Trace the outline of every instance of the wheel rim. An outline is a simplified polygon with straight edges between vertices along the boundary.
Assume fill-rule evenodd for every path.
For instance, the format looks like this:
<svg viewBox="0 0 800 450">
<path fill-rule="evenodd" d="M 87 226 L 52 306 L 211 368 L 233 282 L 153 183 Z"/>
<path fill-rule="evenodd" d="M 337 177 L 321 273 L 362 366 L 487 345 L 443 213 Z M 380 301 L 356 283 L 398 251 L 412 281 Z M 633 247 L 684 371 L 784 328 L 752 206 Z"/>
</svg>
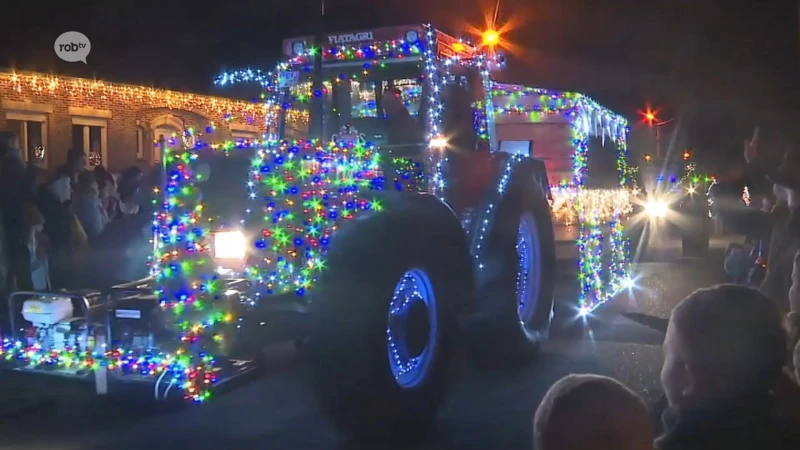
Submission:
<svg viewBox="0 0 800 450">
<path fill-rule="evenodd" d="M 516 283 L 516 290 L 518 306 L 518 314 L 522 325 L 524 326 L 530 323 L 536 312 L 541 282 L 540 245 L 537 224 L 531 213 L 527 212 L 521 215 L 516 247 L 518 260 L 518 267 Z"/>
<path fill-rule="evenodd" d="M 431 282 L 426 272 L 421 269 L 412 269 L 405 273 L 397 283 L 389 307 L 387 334 L 387 345 L 389 366 L 397 384 L 404 389 L 414 388 L 424 383 L 430 374 L 438 343 L 437 306 Z"/>
</svg>

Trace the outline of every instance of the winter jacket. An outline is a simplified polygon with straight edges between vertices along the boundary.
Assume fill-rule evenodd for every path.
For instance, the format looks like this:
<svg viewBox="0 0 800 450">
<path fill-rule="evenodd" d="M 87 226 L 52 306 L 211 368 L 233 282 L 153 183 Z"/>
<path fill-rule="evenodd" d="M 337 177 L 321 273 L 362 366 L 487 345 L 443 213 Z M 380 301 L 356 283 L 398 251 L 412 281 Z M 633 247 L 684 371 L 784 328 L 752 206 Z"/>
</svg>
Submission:
<svg viewBox="0 0 800 450">
<path fill-rule="evenodd" d="M 737 406 L 726 407 L 721 404 L 712 409 L 681 410 L 673 407 L 667 409 L 662 416 L 665 431 L 663 435 L 656 440 L 655 445 L 658 450 L 795 450 L 800 449 L 800 425 L 792 417 L 777 414 L 774 399 L 766 398 L 755 401 L 742 402 Z"/>
<path fill-rule="evenodd" d="M 73 209 L 90 240 L 94 239 L 101 234 L 108 222 L 108 215 L 99 198 L 91 193 L 80 193 L 72 200 Z"/>
</svg>

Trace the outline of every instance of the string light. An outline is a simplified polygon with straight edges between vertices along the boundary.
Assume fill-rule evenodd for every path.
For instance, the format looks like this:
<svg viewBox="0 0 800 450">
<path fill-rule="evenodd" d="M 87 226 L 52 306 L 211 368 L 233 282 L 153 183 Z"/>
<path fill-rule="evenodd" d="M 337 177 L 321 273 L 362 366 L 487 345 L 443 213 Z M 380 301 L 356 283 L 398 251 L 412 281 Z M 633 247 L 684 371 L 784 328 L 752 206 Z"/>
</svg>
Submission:
<svg viewBox="0 0 800 450">
<path fill-rule="evenodd" d="M 557 116 L 564 117 L 572 126 L 573 164 L 572 188 L 554 188 L 553 209 L 555 219 L 570 225 L 577 222 L 579 226 L 579 281 L 582 286 L 579 304 L 581 309 L 589 312 L 612 298 L 623 286 L 627 285 L 630 271 L 629 242 L 624 238 L 622 219 L 632 208 L 629 189 L 633 187 L 627 160 L 627 121 L 583 94 L 566 92 L 558 92 L 509 84 L 493 83 L 490 92 L 495 113 L 500 116 L 523 116 L 530 122 L 541 122 Z M 606 138 L 613 142 L 620 187 L 618 190 L 602 191 L 587 189 L 583 182 L 588 169 L 589 151 L 589 140 L 593 137 L 599 138 L 605 146 Z M 603 261 L 603 243 L 607 233 L 611 257 L 607 265 Z"/>
<path fill-rule="evenodd" d="M 382 202 L 365 194 L 383 189 L 384 180 L 379 170 L 380 158 L 374 147 L 357 142 L 331 142 L 327 148 L 322 148 L 312 141 L 299 141 L 290 143 L 284 141 L 275 150 L 260 149 L 252 165 L 249 182 L 255 193 L 252 197 L 259 203 L 253 210 L 256 215 L 263 217 L 265 224 L 260 237 L 254 241 L 254 250 L 259 255 L 247 270 L 249 277 L 265 288 L 263 294 L 294 292 L 301 297 L 314 285 L 320 271 L 325 268 L 324 258 L 330 244 L 330 240 L 342 221 L 353 219 L 363 212 L 383 210 Z"/>
<path fill-rule="evenodd" d="M 152 108 L 163 108 L 178 109 L 197 112 L 211 119 L 230 121 L 240 121 L 250 124 L 263 124 L 266 118 L 267 105 L 263 103 L 255 103 L 216 97 L 145 87 L 78 78 L 60 77 L 34 73 L 0 72 L 0 92 L 16 92 L 17 94 L 56 97 L 77 101 L 86 100 L 95 107 L 114 102 Z"/>
<path fill-rule="evenodd" d="M 225 355 L 224 327 L 234 320 L 221 291 L 224 286 L 212 263 L 212 239 L 199 186 L 203 174 L 197 169 L 200 150 L 227 151 L 251 147 L 256 151 L 247 180 L 253 207 L 249 208 L 251 220 L 263 220 L 264 225 L 250 252 L 256 256 L 246 267 L 246 274 L 259 285 L 256 295 L 291 292 L 301 296 L 313 288 L 320 272 L 325 269 L 325 256 L 331 237 L 343 222 L 368 211 L 380 212 L 384 206 L 369 193 L 385 189 L 379 154 L 372 145 L 361 140 L 330 142 L 277 140 L 279 111 L 297 123 L 308 124 L 308 111 L 293 106 L 314 93 L 296 80 L 280 80 L 292 65 L 311 69 L 313 49 L 279 65 L 274 72 L 244 71 L 225 74 L 216 81 L 220 85 L 251 81 L 264 87 L 263 105 L 152 89 L 84 80 L 11 74 L 0 79 L 18 92 L 71 96 L 100 101 L 112 96 L 132 103 L 202 111 L 228 120 L 265 121 L 268 130 L 264 140 L 206 144 L 192 130 L 182 149 L 166 148 L 163 160 L 167 182 L 156 191 L 160 208 L 154 217 L 155 249 L 152 268 L 157 278 L 155 293 L 163 310 L 171 312 L 180 337 L 169 354 L 119 349 L 101 353 L 88 353 L 66 348 L 63 353 L 5 340 L 0 354 L 7 359 L 22 359 L 30 363 L 92 368 L 105 367 L 113 371 L 160 376 L 169 373 L 190 400 L 201 401 L 209 398 L 217 369 L 215 355 Z M 447 138 L 442 135 L 443 104 L 439 98 L 456 63 L 479 67 L 487 98 L 475 107 L 486 112 L 477 119 L 476 131 L 483 140 L 492 134 L 497 114 L 565 114 L 573 121 L 574 179 L 578 192 L 575 202 L 581 227 L 581 277 L 585 287 L 580 307 L 593 309 L 620 288 L 628 276 L 627 243 L 623 241 L 620 220 L 622 206 L 583 188 L 589 135 L 614 139 L 619 159 L 625 157 L 626 122 L 580 94 L 561 94 L 491 83 L 485 58 L 463 59 L 457 54 L 442 60 L 438 58 L 436 30 L 426 24 L 424 41 L 410 42 L 399 40 L 367 45 L 326 49 L 324 60 L 364 60 L 363 76 L 374 68 L 386 68 L 384 60 L 405 58 L 424 64 L 424 82 L 428 84 L 428 144 Z M 445 201 L 447 156 L 443 149 L 428 146 L 428 171 L 423 178 L 419 164 L 395 158 L 395 188 L 403 190 L 427 189 Z M 483 244 L 493 224 L 495 209 L 505 194 L 513 170 L 524 158 L 510 154 L 492 197 L 483 210 L 472 252 L 478 270 L 485 269 Z M 612 261 L 608 268 L 612 273 L 606 286 L 599 280 L 603 270 L 601 258 L 602 224 L 606 223 L 610 233 Z M 537 97 L 540 106 L 498 105 L 494 100 L 503 93 L 513 93 L 512 97 Z M 285 104 L 278 88 L 287 82 L 295 87 L 291 104 Z M 618 164 L 621 185 L 626 183 L 624 161 Z M 593 289 L 594 300 L 586 300 L 584 294 Z"/>
</svg>

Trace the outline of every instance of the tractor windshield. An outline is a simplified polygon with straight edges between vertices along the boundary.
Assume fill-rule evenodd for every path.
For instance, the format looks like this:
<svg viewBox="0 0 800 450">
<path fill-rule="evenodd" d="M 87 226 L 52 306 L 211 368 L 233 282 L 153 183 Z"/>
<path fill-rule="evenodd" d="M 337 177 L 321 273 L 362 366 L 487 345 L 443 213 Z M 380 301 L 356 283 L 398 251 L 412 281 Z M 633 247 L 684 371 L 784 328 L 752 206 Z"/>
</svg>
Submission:
<svg viewBox="0 0 800 450">
<path fill-rule="evenodd" d="M 323 135 L 327 140 L 339 133 L 342 127 L 349 125 L 353 133 L 359 133 L 365 140 L 399 156 L 413 156 L 425 143 L 425 111 L 427 107 L 424 83 L 420 68 L 415 65 L 407 67 L 395 67 L 378 70 L 373 74 L 359 66 L 355 72 L 352 68 L 326 68 L 323 99 Z M 284 107 L 282 137 L 292 140 L 309 138 L 309 129 L 312 95 L 310 78 L 296 78 L 295 82 L 284 88 Z"/>
<path fill-rule="evenodd" d="M 245 217 L 248 207 L 252 207 L 249 200 L 250 190 L 246 182 L 255 150 L 235 148 L 229 151 L 218 151 L 200 152 L 198 159 L 199 170 L 203 175 L 203 180 L 199 185 L 205 210 L 204 215 L 217 225 L 215 227 L 238 225 Z"/>
</svg>

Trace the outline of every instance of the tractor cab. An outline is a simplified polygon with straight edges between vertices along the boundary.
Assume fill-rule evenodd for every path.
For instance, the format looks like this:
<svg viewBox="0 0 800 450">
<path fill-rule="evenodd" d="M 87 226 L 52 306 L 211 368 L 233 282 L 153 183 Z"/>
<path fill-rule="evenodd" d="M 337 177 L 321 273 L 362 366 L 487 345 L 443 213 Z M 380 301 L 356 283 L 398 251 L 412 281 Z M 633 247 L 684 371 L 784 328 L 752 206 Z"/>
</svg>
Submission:
<svg viewBox="0 0 800 450">
<path fill-rule="evenodd" d="M 312 96 L 321 95 L 323 104 L 322 139 L 345 140 L 349 137 L 371 143 L 385 155 L 408 158 L 418 157 L 431 144 L 443 143 L 440 136 L 452 136 L 458 146 L 473 146 L 474 134 L 472 105 L 484 98 L 478 68 L 460 64 L 445 64 L 444 57 L 455 52 L 475 53 L 474 49 L 439 31 L 419 26 L 383 28 L 359 32 L 330 34 L 324 37 L 322 49 L 322 92 L 313 92 L 314 51 L 310 51 L 314 37 L 299 37 L 284 41 L 284 53 L 290 58 L 279 75 L 277 88 L 282 107 L 278 130 L 279 138 L 291 140 L 310 138 L 312 116 Z M 437 111 L 441 111 L 442 126 L 447 130 L 433 129 Z M 438 83 L 428 83 L 427 77 L 437 77 Z M 432 45 L 437 50 L 434 58 L 430 54 Z"/>
</svg>

